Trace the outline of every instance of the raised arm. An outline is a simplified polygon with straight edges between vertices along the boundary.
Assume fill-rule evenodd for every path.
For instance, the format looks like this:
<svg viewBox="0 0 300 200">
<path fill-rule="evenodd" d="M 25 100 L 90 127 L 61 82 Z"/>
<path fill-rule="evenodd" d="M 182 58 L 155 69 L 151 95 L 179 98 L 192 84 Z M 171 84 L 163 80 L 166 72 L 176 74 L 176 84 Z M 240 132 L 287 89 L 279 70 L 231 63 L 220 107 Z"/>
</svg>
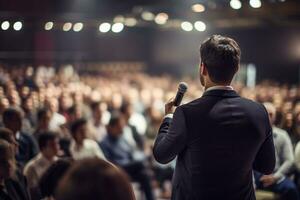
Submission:
<svg viewBox="0 0 300 200">
<path fill-rule="evenodd" d="M 160 127 L 154 144 L 153 153 L 156 160 L 160 163 L 165 164 L 173 160 L 185 147 L 187 138 L 186 125 L 185 119 L 183 111 L 181 107 L 178 107 L 175 112 L 172 119 L 172 117 L 165 117 Z"/>
</svg>

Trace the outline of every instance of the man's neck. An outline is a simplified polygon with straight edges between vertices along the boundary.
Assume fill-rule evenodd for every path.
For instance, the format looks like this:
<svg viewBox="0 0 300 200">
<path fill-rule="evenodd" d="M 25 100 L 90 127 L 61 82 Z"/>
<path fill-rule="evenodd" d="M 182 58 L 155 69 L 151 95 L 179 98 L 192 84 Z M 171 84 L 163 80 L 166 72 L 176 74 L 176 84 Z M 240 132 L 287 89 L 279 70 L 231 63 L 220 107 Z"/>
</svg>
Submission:
<svg viewBox="0 0 300 200">
<path fill-rule="evenodd" d="M 47 160 L 51 162 L 52 161 L 54 160 L 55 156 L 56 155 L 47 155 L 47 153 L 43 152 L 41 152 L 43 157 L 47 159 Z"/>
<path fill-rule="evenodd" d="M 100 126 L 102 124 L 101 119 L 94 119 L 94 125 L 96 126 Z"/>
<path fill-rule="evenodd" d="M 77 140 L 78 141 L 75 140 L 76 145 L 79 149 L 80 148 L 83 146 L 84 142 L 85 139 L 79 141 Z"/>
<path fill-rule="evenodd" d="M 230 84 L 217 84 L 213 83 L 211 84 L 207 84 L 207 86 L 205 86 L 205 91 L 209 90 L 210 87 L 211 89 L 217 87 L 223 88 L 221 87 L 228 88 L 226 87 L 231 88 L 232 88 Z"/>
</svg>

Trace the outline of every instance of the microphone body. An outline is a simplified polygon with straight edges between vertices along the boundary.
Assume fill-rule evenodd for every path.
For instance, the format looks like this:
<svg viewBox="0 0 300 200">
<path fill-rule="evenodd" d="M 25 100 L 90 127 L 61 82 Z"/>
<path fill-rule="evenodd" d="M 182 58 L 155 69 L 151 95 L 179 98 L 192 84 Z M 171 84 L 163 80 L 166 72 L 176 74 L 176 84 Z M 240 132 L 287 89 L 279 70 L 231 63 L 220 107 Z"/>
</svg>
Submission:
<svg viewBox="0 0 300 200">
<path fill-rule="evenodd" d="M 188 87 L 187 83 L 183 82 L 181 82 L 178 87 L 178 90 L 176 96 L 174 100 L 174 106 L 178 106 L 180 105 L 184 95 L 188 88 Z"/>
</svg>

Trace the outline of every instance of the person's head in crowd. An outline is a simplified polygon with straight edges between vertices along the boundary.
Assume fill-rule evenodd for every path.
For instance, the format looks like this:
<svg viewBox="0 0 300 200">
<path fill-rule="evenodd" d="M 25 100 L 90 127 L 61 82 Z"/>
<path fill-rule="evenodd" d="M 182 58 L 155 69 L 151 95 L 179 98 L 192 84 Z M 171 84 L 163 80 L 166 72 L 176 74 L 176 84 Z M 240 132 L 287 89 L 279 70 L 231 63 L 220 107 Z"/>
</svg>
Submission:
<svg viewBox="0 0 300 200">
<path fill-rule="evenodd" d="M 22 121 L 23 115 L 22 111 L 16 108 L 8 108 L 4 110 L 3 115 L 3 123 L 5 127 L 11 130 L 15 134 L 19 131 L 21 130 L 22 126 Z"/>
<path fill-rule="evenodd" d="M 83 94 L 80 92 L 75 92 L 72 96 L 74 103 L 75 104 L 82 104 L 84 99 L 83 98 Z"/>
<path fill-rule="evenodd" d="M 14 177 L 16 168 L 15 160 L 13 151 L 11 146 L 7 141 L 0 139 L 0 185 L 2 185 L 4 184 L 4 180 L 10 178 Z"/>
<path fill-rule="evenodd" d="M 127 101 L 125 103 L 124 101 L 121 107 L 120 106 L 120 111 L 123 115 L 125 120 L 127 121 L 125 122 L 128 122 L 133 112 L 133 108 L 131 103 Z"/>
<path fill-rule="evenodd" d="M 32 98 L 28 97 L 27 97 L 23 99 L 22 100 L 22 109 L 23 109 L 25 113 L 32 113 L 34 109 L 33 106 L 33 102 Z"/>
<path fill-rule="evenodd" d="M 42 108 L 37 111 L 37 127 L 38 129 L 47 130 L 49 128 L 49 124 L 52 116 L 52 114 L 50 110 L 46 108 Z"/>
<path fill-rule="evenodd" d="M 0 114 L 2 115 L 5 109 L 7 109 L 10 105 L 8 99 L 5 97 L 1 97 L 0 100 Z"/>
<path fill-rule="evenodd" d="M 68 122 L 71 123 L 82 117 L 81 108 L 79 105 L 74 105 L 72 106 L 67 110 L 68 114 Z"/>
<path fill-rule="evenodd" d="M 282 128 L 287 130 L 289 132 L 294 126 L 294 116 L 292 112 L 290 111 L 286 113 L 283 113 L 282 121 L 281 122 L 281 126 Z"/>
<path fill-rule="evenodd" d="M 92 102 L 90 106 L 92 113 L 92 115 L 94 122 L 99 123 L 101 123 L 102 117 L 103 115 L 101 106 L 101 102 L 93 102 L 93 104 Z"/>
<path fill-rule="evenodd" d="M 73 162 L 72 160 L 68 159 L 59 159 L 59 160 L 52 164 L 41 177 L 39 182 L 39 186 L 42 198 L 51 197 L 53 197 L 60 181 L 67 171 L 71 166 Z"/>
<path fill-rule="evenodd" d="M 38 143 L 40 151 L 43 155 L 45 157 L 49 160 L 51 160 L 56 156 L 58 155 L 60 148 L 58 134 L 53 132 L 45 132 L 41 134 L 40 134 L 38 138 Z"/>
<path fill-rule="evenodd" d="M 125 121 L 124 118 L 120 112 L 116 111 L 114 111 L 113 113 L 112 111 L 111 117 L 107 126 L 107 130 L 109 135 L 113 137 L 117 138 L 123 134 L 123 129 L 125 125 Z"/>
<path fill-rule="evenodd" d="M 59 109 L 61 113 L 67 112 L 69 108 L 73 106 L 73 101 L 71 97 L 69 95 L 65 94 L 61 96 L 59 100 Z"/>
<path fill-rule="evenodd" d="M 21 99 L 24 99 L 28 97 L 30 93 L 30 88 L 27 86 L 23 86 L 21 89 L 20 93 L 21 97 Z"/>
<path fill-rule="evenodd" d="M 59 104 L 57 99 L 55 98 L 51 98 L 47 99 L 46 103 L 46 107 L 53 113 L 54 113 L 58 112 Z"/>
<path fill-rule="evenodd" d="M 272 124 L 273 126 L 276 118 L 276 109 L 273 103 L 269 102 L 266 102 L 262 105 L 264 105 L 268 113 L 271 126 Z"/>
<path fill-rule="evenodd" d="M 0 138 L 1 140 L 5 140 L 6 141 L 12 145 L 12 149 L 15 156 L 18 152 L 18 147 L 19 147 L 18 143 L 15 138 L 14 135 L 14 134 L 11 130 L 6 128 L 0 127 Z"/>
<path fill-rule="evenodd" d="M 82 145 L 84 141 L 87 137 L 87 120 L 82 118 L 76 120 L 71 124 L 70 131 L 73 138 L 78 145 Z"/>
<path fill-rule="evenodd" d="M 282 107 L 282 113 L 285 114 L 291 112 L 292 112 L 293 108 L 293 102 L 291 101 L 288 101 L 284 102 L 284 103 Z"/>
<path fill-rule="evenodd" d="M 13 90 L 8 96 L 8 98 L 10 102 L 10 103 L 12 106 L 16 106 L 16 107 L 20 106 L 21 102 L 21 100 L 19 94 L 16 90 Z"/>
<path fill-rule="evenodd" d="M 215 85 L 230 85 L 233 78 L 236 72 L 238 71 L 240 63 L 241 52 L 237 42 L 230 38 L 219 35 L 213 35 L 202 43 L 200 49 L 200 56 L 201 60 L 200 69 L 200 80 L 203 86 L 208 87 Z"/>
<path fill-rule="evenodd" d="M 100 159 L 96 158 L 82 160 L 74 164 L 66 174 L 60 183 L 59 186 L 56 197 L 57 200 L 81 200 L 86 199 L 109 200 L 133 200 L 135 199 L 131 185 L 128 178 L 122 170 L 116 167 L 110 163 Z"/>
<path fill-rule="evenodd" d="M 119 92 L 112 94 L 111 101 L 111 108 L 116 110 L 120 108 L 122 104 L 123 100 L 122 94 Z"/>
</svg>

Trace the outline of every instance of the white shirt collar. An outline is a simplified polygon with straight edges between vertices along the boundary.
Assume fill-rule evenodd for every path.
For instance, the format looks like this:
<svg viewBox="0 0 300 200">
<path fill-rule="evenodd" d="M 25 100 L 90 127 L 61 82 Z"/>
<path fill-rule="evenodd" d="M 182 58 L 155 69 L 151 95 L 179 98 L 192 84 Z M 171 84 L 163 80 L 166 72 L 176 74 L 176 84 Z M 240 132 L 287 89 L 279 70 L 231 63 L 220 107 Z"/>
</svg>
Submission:
<svg viewBox="0 0 300 200">
<path fill-rule="evenodd" d="M 233 87 L 229 85 L 228 86 L 224 86 L 218 85 L 217 86 L 213 86 L 206 89 L 205 91 L 218 90 L 233 90 Z"/>
<path fill-rule="evenodd" d="M 20 131 L 17 131 L 16 135 L 16 139 L 19 140 L 20 138 Z"/>
</svg>

